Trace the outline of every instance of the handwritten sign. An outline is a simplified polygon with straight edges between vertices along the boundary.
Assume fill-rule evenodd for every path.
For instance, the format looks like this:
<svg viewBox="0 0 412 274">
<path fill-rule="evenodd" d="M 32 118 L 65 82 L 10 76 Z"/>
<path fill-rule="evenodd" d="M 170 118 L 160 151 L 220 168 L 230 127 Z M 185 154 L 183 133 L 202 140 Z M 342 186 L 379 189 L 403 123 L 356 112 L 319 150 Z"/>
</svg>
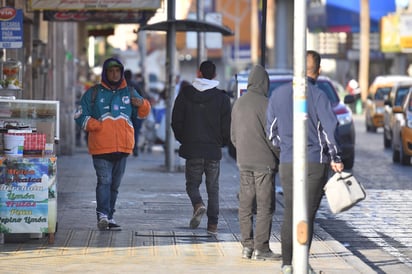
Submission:
<svg viewBox="0 0 412 274">
<path fill-rule="evenodd" d="M 57 205 L 56 201 L 57 197 L 56 188 L 56 161 L 52 158 L 26 158 L 16 159 L 8 158 L 2 162 L 1 169 L 0 193 L 0 233 L 42 233 L 55 232 Z"/>
</svg>

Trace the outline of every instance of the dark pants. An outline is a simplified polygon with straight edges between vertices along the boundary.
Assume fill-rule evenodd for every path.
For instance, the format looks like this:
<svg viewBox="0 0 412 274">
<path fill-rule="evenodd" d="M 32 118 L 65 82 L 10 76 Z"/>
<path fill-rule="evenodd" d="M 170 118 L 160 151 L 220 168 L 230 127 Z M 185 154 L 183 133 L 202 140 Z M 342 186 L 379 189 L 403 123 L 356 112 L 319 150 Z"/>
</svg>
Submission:
<svg viewBox="0 0 412 274">
<path fill-rule="evenodd" d="M 293 164 L 289 163 L 281 163 L 279 167 L 280 179 L 283 188 L 284 204 L 284 213 L 281 231 L 281 245 L 283 265 L 291 265 L 292 261 L 293 247 Z M 313 235 L 313 223 L 322 198 L 324 193 L 323 188 L 328 178 L 329 164 L 309 163 L 307 168 L 308 172 L 307 183 L 307 198 L 308 202 L 307 206 L 308 214 L 308 234 L 309 240 L 308 244 L 310 249 Z"/>
<path fill-rule="evenodd" d="M 238 210 L 241 235 L 241 240 L 243 247 L 247 247 L 263 251 L 269 250 L 269 242 L 271 233 L 273 213 L 275 209 L 275 193 L 274 189 L 275 181 L 273 172 L 265 172 L 247 171 L 241 170 L 240 173 L 239 211 Z M 256 206 L 256 221 L 255 232 L 253 229 L 253 213 L 255 204 Z"/>
<path fill-rule="evenodd" d="M 202 180 L 203 172 L 205 175 L 206 190 L 208 197 L 207 208 L 208 224 L 218 224 L 219 206 L 219 186 L 220 164 L 219 160 L 191 159 L 187 159 L 185 168 L 186 184 L 186 191 L 190 199 L 193 206 L 200 203 L 204 204 L 199 190 Z"/>
</svg>

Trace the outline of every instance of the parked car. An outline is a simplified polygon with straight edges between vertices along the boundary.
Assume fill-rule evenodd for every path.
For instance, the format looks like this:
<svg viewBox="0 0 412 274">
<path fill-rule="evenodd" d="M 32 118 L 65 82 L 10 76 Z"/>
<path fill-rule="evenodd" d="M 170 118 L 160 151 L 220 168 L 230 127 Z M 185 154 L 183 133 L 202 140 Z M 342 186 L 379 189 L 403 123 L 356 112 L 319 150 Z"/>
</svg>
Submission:
<svg viewBox="0 0 412 274">
<path fill-rule="evenodd" d="M 392 110 L 394 114 L 400 114 L 400 119 L 397 120 L 393 127 L 392 143 L 393 155 L 393 162 L 399 162 L 403 165 L 410 165 L 412 154 L 412 89 L 409 90 L 402 105 L 398 106 L 394 106 Z"/>
<path fill-rule="evenodd" d="M 401 119 L 400 114 L 394 114 L 392 110 L 393 106 L 400 106 L 403 102 L 403 101 L 409 90 L 412 85 L 412 81 L 400 81 L 402 82 L 395 83 L 391 90 L 389 94 L 389 98 L 384 103 L 384 112 L 383 117 L 384 115 L 383 124 L 383 139 L 384 147 L 387 148 L 391 147 L 392 137 L 392 130 L 393 126 L 397 119 Z"/>
<path fill-rule="evenodd" d="M 344 165 L 346 169 L 350 169 L 354 166 L 355 150 L 355 131 L 351 109 L 344 104 L 350 104 L 354 102 L 354 95 L 346 95 L 344 99 L 344 103 L 341 102 L 332 80 L 330 78 L 320 75 L 317 81 L 317 86 L 326 93 L 331 103 L 333 110 L 336 115 L 339 122 L 338 131 L 338 140 L 342 150 L 342 157 Z M 289 72 L 285 72 L 285 74 L 274 74 L 269 71 L 269 76 L 270 82 L 269 95 L 276 88 L 293 80 L 293 74 Z M 237 84 L 233 87 L 237 90 L 232 93 L 237 95 L 235 96 L 240 96 L 247 91 L 247 74 L 237 75 Z M 236 151 L 232 144 L 229 145 L 229 153 L 234 159 L 236 156 Z"/>
<path fill-rule="evenodd" d="M 383 127 L 384 123 L 384 102 L 389 99 L 389 94 L 395 84 L 402 81 L 412 81 L 412 77 L 401 75 L 385 75 L 381 76 L 377 76 L 372 83 L 369 88 L 369 92 L 365 104 L 364 108 L 365 112 L 365 120 L 366 130 L 370 132 L 376 132 L 378 127 L 379 128 Z"/>
</svg>

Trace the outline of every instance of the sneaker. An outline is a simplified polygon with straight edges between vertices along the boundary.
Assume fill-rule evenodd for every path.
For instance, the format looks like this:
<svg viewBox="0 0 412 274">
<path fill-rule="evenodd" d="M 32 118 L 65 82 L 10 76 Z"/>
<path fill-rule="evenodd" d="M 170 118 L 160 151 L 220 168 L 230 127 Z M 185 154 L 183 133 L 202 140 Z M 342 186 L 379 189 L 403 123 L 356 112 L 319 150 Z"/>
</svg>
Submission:
<svg viewBox="0 0 412 274">
<path fill-rule="evenodd" d="M 284 274 L 292 274 L 293 272 L 293 270 L 292 265 L 283 265 L 281 269 L 281 273 Z"/>
<path fill-rule="evenodd" d="M 242 251 L 242 258 L 245 259 L 250 259 L 252 255 L 253 251 L 253 249 L 249 247 L 244 247 Z"/>
<path fill-rule="evenodd" d="M 98 215 L 98 221 L 97 226 L 99 230 L 107 230 L 109 223 L 109 221 L 107 215 L 100 213 Z"/>
<path fill-rule="evenodd" d="M 212 235 L 216 235 L 218 234 L 217 231 L 217 224 L 208 224 L 207 229 L 207 233 Z"/>
<path fill-rule="evenodd" d="M 121 227 L 120 225 L 116 223 L 114 219 L 109 219 L 108 229 L 114 231 L 121 231 Z"/>
<path fill-rule="evenodd" d="M 281 255 L 273 252 L 270 249 L 266 251 L 262 251 L 258 250 L 255 249 L 252 254 L 251 259 L 254 260 L 279 260 L 281 259 Z"/>
<path fill-rule="evenodd" d="M 190 228 L 194 229 L 198 227 L 201 221 L 202 216 L 203 216 L 206 211 L 206 207 L 202 204 L 197 204 L 196 206 L 195 204 L 193 216 L 190 222 Z"/>
</svg>

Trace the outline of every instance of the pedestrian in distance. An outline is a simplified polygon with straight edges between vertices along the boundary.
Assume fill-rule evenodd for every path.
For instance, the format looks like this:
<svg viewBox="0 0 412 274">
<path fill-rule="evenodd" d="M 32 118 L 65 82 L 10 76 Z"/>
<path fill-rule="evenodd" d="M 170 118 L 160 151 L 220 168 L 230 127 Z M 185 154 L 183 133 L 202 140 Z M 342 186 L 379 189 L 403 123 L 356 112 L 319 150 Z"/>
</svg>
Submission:
<svg viewBox="0 0 412 274">
<path fill-rule="evenodd" d="M 335 172 L 340 172 L 344 168 L 340 155 L 340 149 L 335 138 L 338 122 L 326 94 L 316 86 L 316 80 L 320 73 L 321 56 L 316 51 L 308 50 L 306 56 L 307 88 L 307 172 L 307 187 L 308 245 L 310 249 L 312 240 L 314 219 L 324 193 L 323 188 L 328 179 L 329 167 Z M 279 168 L 280 180 L 283 188 L 284 204 L 284 215 L 281 230 L 282 273 L 293 273 L 292 265 L 293 245 L 293 161 L 293 90 L 292 83 L 288 83 L 274 90 L 270 98 L 267 110 L 267 129 L 269 138 L 276 146 L 280 147 L 280 163 Z M 313 269 L 309 266 L 309 273 L 314 273 Z"/>
<path fill-rule="evenodd" d="M 267 137 L 265 128 L 266 124 L 266 109 L 268 104 L 269 82 L 269 77 L 264 67 L 260 65 L 257 65 L 252 68 L 248 78 L 247 92 L 235 101 L 232 109 L 231 120 L 231 140 L 237 151 L 237 157 L 236 159 L 240 174 L 239 209 L 238 213 L 241 236 L 241 242 L 243 247 L 242 254 L 242 258 L 246 259 L 263 260 L 280 260 L 280 254 L 275 253 L 270 249 L 269 244 L 271 233 L 273 215 L 275 208 L 275 176 L 278 166 L 279 151 L 274 146 Z M 256 215 L 255 230 L 253 221 L 254 215 L 255 205 L 256 203 Z"/>
<path fill-rule="evenodd" d="M 124 68 L 122 63 L 118 60 L 114 58 L 109 58 L 104 63 L 101 78 L 101 83 L 90 88 L 85 92 L 81 99 L 79 108 L 76 113 L 75 118 L 76 123 L 88 132 L 88 152 L 92 155 L 93 165 L 97 176 L 96 197 L 96 203 L 97 227 L 101 230 L 121 230 L 120 225 L 115 222 L 113 217 L 117 198 L 121 181 L 125 171 L 127 157 L 132 152 L 134 145 L 134 129 L 132 123 L 132 117 L 136 116 L 141 119 L 147 117 L 150 112 L 150 103 L 145 99 L 134 89 L 129 89 L 124 76 Z"/>
<path fill-rule="evenodd" d="M 138 152 L 139 138 L 140 133 L 143 122 L 143 119 L 140 119 L 136 116 L 132 116 L 132 121 L 134 129 L 134 136 L 135 144 L 133 150 L 133 154 L 136 158 L 138 156 Z M 134 88 L 139 94 L 143 96 L 143 92 L 136 81 L 132 79 L 132 71 L 128 69 L 127 68 L 124 72 L 124 76 L 126 81 L 129 88 Z"/>
<path fill-rule="evenodd" d="M 220 161 L 222 157 L 222 147 L 228 144 L 230 140 L 230 131 L 231 107 L 229 98 L 224 91 L 217 88 L 219 81 L 215 80 L 216 74 L 216 65 L 210 61 L 202 62 L 192 85 L 188 85 L 182 88 L 175 101 L 172 113 L 172 121 L 171 125 L 176 139 L 181 145 L 179 148 L 179 156 L 186 159 L 185 169 L 186 187 L 186 191 L 193 207 L 193 215 L 190 221 L 190 228 L 194 229 L 198 227 L 205 212 L 207 212 L 208 221 L 207 226 L 207 232 L 216 235 L 219 215 L 219 187 Z M 207 210 L 199 189 L 202 182 L 202 177 L 205 173 L 205 184 L 208 197 L 207 204 Z"/>
</svg>

